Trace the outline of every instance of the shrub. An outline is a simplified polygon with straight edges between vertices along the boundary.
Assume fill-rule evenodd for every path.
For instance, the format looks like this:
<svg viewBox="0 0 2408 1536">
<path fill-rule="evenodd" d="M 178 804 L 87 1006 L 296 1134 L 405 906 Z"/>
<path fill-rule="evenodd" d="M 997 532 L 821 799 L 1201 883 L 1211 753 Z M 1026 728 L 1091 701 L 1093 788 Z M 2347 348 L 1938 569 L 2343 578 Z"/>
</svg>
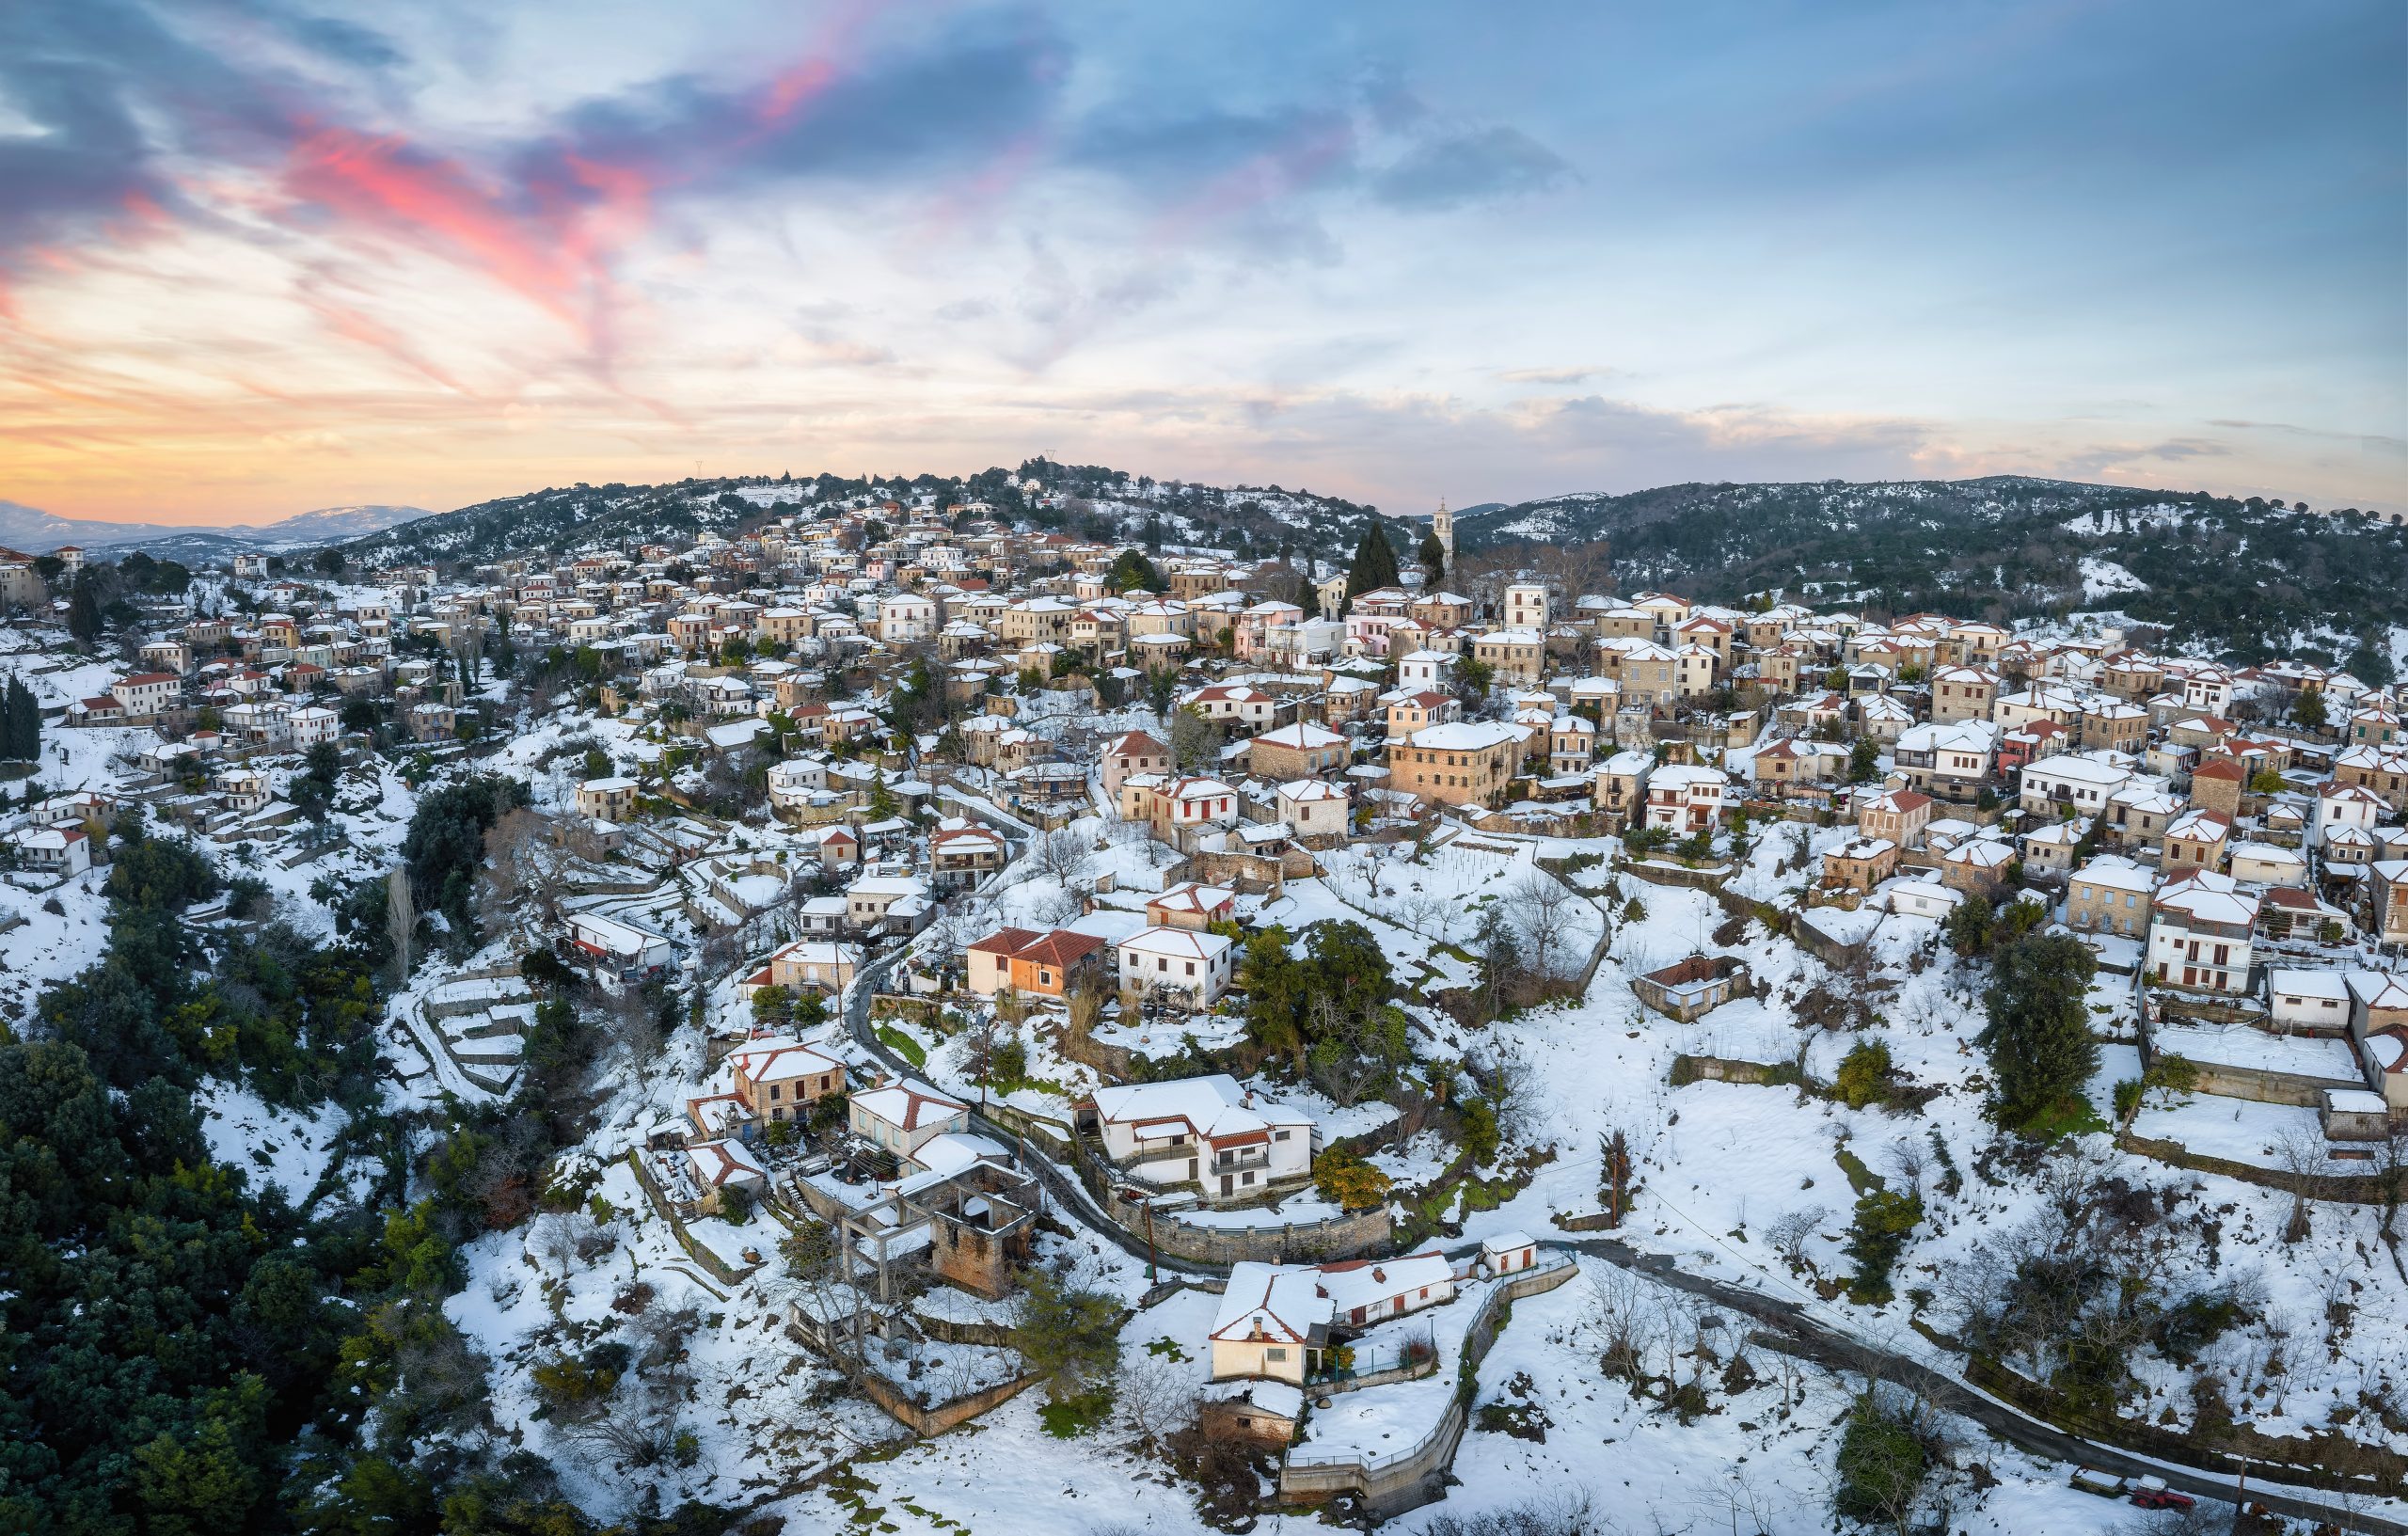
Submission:
<svg viewBox="0 0 2408 1536">
<path fill-rule="evenodd" d="M 1846 1250 L 1857 1268 L 1848 1284 L 1852 1300 L 1878 1305 L 1891 1300 L 1890 1275 L 1897 1256 L 1924 1211 L 1919 1196 L 1875 1188 L 1859 1196 Z"/>
<path fill-rule="evenodd" d="M 1837 1458 L 1838 1480 L 1833 1496 L 1833 1512 L 1846 1519 L 1904 1529 L 1930 1467 L 1929 1450 L 1905 1416 L 1884 1406 L 1869 1388 L 1851 1409 Z"/>
<path fill-rule="evenodd" d="M 1370 1210 L 1382 1202 L 1391 1182 L 1388 1175 L 1366 1162 L 1359 1154 L 1343 1148 L 1333 1147 L 1323 1150 L 1313 1162 L 1313 1177 L 1316 1188 L 1324 1196 L 1347 1211 Z"/>
<path fill-rule="evenodd" d="M 1863 1038 L 1851 1047 L 1841 1063 L 1834 1085 L 1834 1093 L 1850 1108 L 1860 1109 L 1873 1103 L 1884 1102 L 1891 1097 L 1893 1064 L 1890 1051 L 1885 1041 Z"/>
</svg>

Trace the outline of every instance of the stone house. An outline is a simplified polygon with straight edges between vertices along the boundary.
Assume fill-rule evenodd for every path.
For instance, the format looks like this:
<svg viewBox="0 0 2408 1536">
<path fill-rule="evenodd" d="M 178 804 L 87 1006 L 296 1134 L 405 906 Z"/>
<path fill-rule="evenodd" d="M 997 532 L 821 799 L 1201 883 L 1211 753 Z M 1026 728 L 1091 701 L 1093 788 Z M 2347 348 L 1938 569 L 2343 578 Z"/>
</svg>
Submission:
<svg viewBox="0 0 2408 1536">
<path fill-rule="evenodd" d="M 1688 1022 L 1748 991 L 1751 978 L 1746 963 L 1734 958 L 1699 955 L 1633 978 L 1630 984 L 1635 996 L 1646 1006 L 1678 1021 Z"/>
<path fill-rule="evenodd" d="M 2098 855 L 2072 874 L 2067 883 L 2067 924 L 2078 932 L 2109 934 L 2137 940 L 2147 935 L 2156 880 L 2152 872 L 2120 855 Z"/>
<path fill-rule="evenodd" d="M 1315 778 L 1344 766 L 1350 752 L 1347 737 L 1320 724 L 1302 721 L 1268 730 L 1255 736 L 1245 747 L 1247 771 L 1259 776 L 1280 781 Z"/>
<path fill-rule="evenodd" d="M 1915 789 L 1888 789 L 1861 802 L 1857 818 L 1859 831 L 1865 837 L 1889 841 L 1901 850 L 1919 848 L 1934 811 L 1934 800 Z"/>
<path fill-rule="evenodd" d="M 1828 890 L 1850 890 L 1867 894 L 1894 872 L 1899 859 L 1899 846 L 1887 838 L 1861 836 L 1824 854 L 1820 884 Z"/>
</svg>

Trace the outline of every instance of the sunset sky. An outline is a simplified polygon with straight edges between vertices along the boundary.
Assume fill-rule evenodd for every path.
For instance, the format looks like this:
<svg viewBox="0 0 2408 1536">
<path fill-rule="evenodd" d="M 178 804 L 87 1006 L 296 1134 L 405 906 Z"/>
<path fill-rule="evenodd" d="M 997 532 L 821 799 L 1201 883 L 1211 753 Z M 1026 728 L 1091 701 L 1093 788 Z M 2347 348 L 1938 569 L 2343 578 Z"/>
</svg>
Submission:
<svg viewBox="0 0 2408 1536">
<path fill-rule="evenodd" d="M 252 523 L 351 501 L 447 507 L 547 484 L 744 473 L 967 471 L 1040 452 L 1170 477 L 1304 485 L 1402 510 L 1684 481 L 2033 473 L 2396 509 L 2408 504 L 2408 32 L 2398 1 L 1856 4 L 1293 5 L 411 3 L 313 7 L 273 0 L 15 0 L 0 5 L 0 497 L 67 516 Z"/>
</svg>

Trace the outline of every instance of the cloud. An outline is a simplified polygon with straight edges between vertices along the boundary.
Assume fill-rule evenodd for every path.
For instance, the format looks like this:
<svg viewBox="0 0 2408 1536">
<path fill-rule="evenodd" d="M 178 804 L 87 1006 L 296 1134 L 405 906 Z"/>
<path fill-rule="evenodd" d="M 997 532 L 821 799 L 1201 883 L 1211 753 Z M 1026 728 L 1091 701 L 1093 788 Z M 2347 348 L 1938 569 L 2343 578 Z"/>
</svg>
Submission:
<svg viewBox="0 0 2408 1536">
<path fill-rule="evenodd" d="M 1570 366 L 1564 367 L 1521 369 L 1497 372 L 1495 376 L 1500 381 L 1513 383 L 1555 385 L 1577 385 L 1591 380 L 1616 376 L 1619 371 L 1603 366 Z"/>
<path fill-rule="evenodd" d="M 2095 445 L 2068 451 L 2059 462 L 2062 473 L 2082 476 L 2131 470 L 2142 465 L 2178 463 L 2192 460 L 2227 457 L 2232 451 L 2228 445 L 2210 439 L 2174 438 L 2147 444 Z"/>
<path fill-rule="evenodd" d="M 1553 188 L 1571 179 L 1571 167 L 1561 157 L 1516 128 L 1494 126 L 1421 139 L 1370 180 L 1373 195 L 1386 203 L 1408 210 L 1441 210 Z"/>
</svg>

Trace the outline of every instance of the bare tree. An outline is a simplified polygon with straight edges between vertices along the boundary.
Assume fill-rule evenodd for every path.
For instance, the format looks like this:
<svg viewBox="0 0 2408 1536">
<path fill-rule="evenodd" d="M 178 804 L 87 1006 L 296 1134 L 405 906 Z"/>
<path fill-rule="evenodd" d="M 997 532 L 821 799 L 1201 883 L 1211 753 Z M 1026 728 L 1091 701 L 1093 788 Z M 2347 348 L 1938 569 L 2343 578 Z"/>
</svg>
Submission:
<svg viewBox="0 0 2408 1536">
<path fill-rule="evenodd" d="M 1078 917 L 1085 911 L 1088 891 L 1083 884 L 1067 883 L 1061 886 L 1041 892 L 1030 902 L 1028 910 L 1034 921 L 1050 926 L 1059 926 Z"/>
<path fill-rule="evenodd" d="M 660 1011 L 650 992 L 635 987 L 617 991 L 607 987 L 600 990 L 599 1006 L 609 1034 L 626 1045 L 634 1065 L 641 1069 L 649 1067 L 658 1056 L 668 1037 Z"/>
<path fill-rule="evenodd" d="M 1776 1253 L 1795 1273 L 1808 1267 L 1805 1245 L 1814 1236 L 1829 1213 L 1828 1207 L 1811 1203 L 1785 1212 L 1766 1226 L 1765 1235 Z"/>
<path fill-rule="evenodd" d="M 1533 1121 L 1541 1106 L 1538 1075 L 1522 1048 L 1509 1040 L 1500 1040 L 1494 1048 L 1466 1056 L 1465 1068 L 1491 1104 L 1501 1139 L 1508 1144 L 1521 1143 L 1535 1129 Z"/>
<path fill-rule="evenodd" d="M 2302 1124 L 2287 1126 L 2275 1140 L 2274 1149 L 2284 1169 L 2290 1176 L 2289 1188 L 2293 1202 L 2282 1235 L 2285 1243 L 2294 1244 L 2305 1241 L 2313 1232 L 2308 1194 L 2312 1181 L 2323 1174 L 2327 1158 L 2322 1135 Z"/>
<path fill-rule="evenodd" d="M 1164 1356 L 1144 1352 L 1124 1361 L 1115 1386 L 1114 1404 L 1117 1421 L 1139 1446 L 1149 1450 L 1184 1428 L 1196 1416 L 1196 1395 L 1186 1374 Z"/>
<path fill-rule="evenodd" d="M 1565 974 L 1565 954 L 1576 926 L 1582 899 L 1560 881 L 1535 868 L 1508 893 L 1508 911 L 1524 942 L 1533 972 L 1552 982 Z"/>
<path fill-rule="evenodd" d="M 1085 875 L 1092 863 L 1092 850 L 1085 837 L 1072 827 L 1063 827 L 1043 834 L 1033 841 L 1028 855 L 1029 866 L 1034 871 L 1068 884 Z"/>
<path fill-rule="evenodd" d="M 406 978 L 411 969 L 416 920 L 410 875 L 405 864 L 391 870 L 388 882 L 388 932 L 392 942 L 399 976 Z"/>
<path fill-rule="evenodd" d="M 561 923 L 562 849 L 551 838 L 551 818 L 528 807 L 517 807 L 504 814 L 486 836 L 486 858 L 478 877 L 481 888 L 478 910 L 489 916 L 497 928 L 513 917 L 540 932 L 552 932 Z"/>
</svg>

